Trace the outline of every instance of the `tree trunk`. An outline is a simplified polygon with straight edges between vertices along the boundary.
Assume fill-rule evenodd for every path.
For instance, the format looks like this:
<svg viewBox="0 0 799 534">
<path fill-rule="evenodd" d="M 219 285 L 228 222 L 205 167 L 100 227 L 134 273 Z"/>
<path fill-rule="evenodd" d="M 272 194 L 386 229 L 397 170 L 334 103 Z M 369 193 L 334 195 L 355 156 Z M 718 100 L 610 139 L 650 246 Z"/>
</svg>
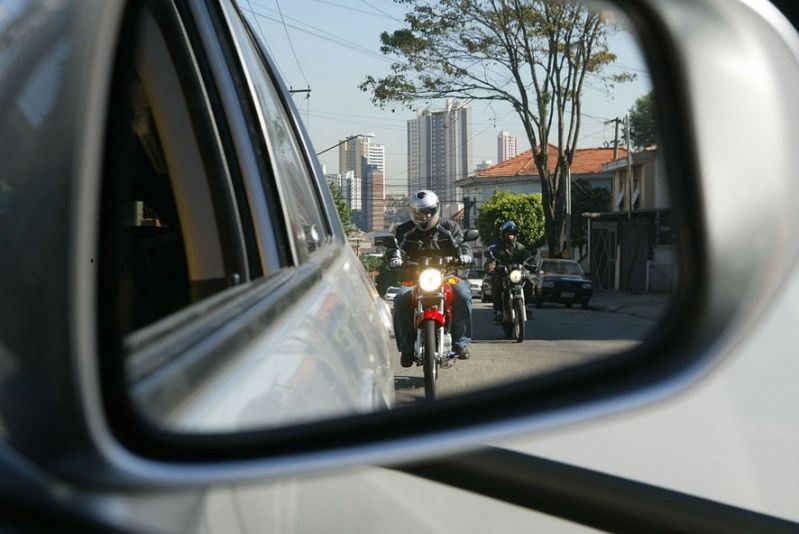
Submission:
<svg viewBox="0 0 799 534">
<path fill-rule="evenodd" d="M 539 160 L 537 157 L 536 164 L 541 179 L 542 195 L 542 201 L 544 212 L 544 228 L 549 257 L 557 258 L 562 257 L 566 243 L 565 196 L 565 181 L 561 172 L 556 170 L 554 174 L 550 174 L 547 168 L 538 165 Z"/>
</svg>

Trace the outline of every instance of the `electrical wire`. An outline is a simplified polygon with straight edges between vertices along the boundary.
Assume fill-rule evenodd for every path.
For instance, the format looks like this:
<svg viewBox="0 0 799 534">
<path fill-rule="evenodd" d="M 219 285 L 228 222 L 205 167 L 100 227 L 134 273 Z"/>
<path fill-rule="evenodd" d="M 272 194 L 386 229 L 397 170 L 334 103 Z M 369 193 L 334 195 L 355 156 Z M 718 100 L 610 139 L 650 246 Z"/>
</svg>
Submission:
<svg viewBox="0 0 799 534">
<path fill-rule="evenodd" d="M 307 86 L 311 86 L 303 70 L 297 55 L 294 47 L 287 27 L 283 15 L 279 0 L 275 0 L 275 3 L 278 9 L 283 27 L 288 40 L 289 45 L 295 60 L 300 73 Z"/>
</svg>

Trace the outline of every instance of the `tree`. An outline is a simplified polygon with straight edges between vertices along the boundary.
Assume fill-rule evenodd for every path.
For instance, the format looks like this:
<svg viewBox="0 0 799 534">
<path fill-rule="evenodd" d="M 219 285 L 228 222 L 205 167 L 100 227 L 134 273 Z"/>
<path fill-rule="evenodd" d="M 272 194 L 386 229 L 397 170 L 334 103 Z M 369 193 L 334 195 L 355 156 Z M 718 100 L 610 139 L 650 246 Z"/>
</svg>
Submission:
<svg viewBox="0 0 799 534">
<path fill-rule="evenodd" d="M 610 191 L 600 188 L 593 188 L 588 180 L 582 179 L 572 180 L 572 212 L 571 237 L 572 245 L 578 247 L 580 251 L 580 261 L 587 255 L 587 243 L 588 245 L 586 222 L 582 215 L 584 213 L 595 213 L 608 211 L 610 208 L 610 199 L 611 195 Z"/>
<path fill-rule="evenodd" d="M 365 254 L 360 256 L 360 260 L 365 269 L 367 273 L 374 273 L 379 271 L 385 263 L 382 257 Z"/>
<path fill-rule="evenodd" d="M 657 143 L 658 133 L 658 129 L 655 111 L 655 106 L 654 91 L 648 93 L 638 98 L 629 112 L 630 128 L 630 139 L 631 143 L 637 150 Z"/>
<path fill-rule="evenodd" d="M 547 246 L 551 255 L 558 257 L 566 242 L 565 208 L 566 176 L 573 160 L 581 125 L 582 89 L 588 76 L 610 90 L 615 83 L 634 79 L 629 73 L 603 74 L 604 67 L 616 59 L 607 46 L 607 34 L 613 29 L 598 12 L 580 4 L 569 4 L 551 0 L 394 0 L 409 6 L 404 29 L 381 33 L 382 53 L 399 58 L 391 66 L 391 74 L 379 80 L 369 75 L 359 87 L 364 91 L 371 92 L 373 103 L 383 106 L 392 101 L 409 106 L 417 101 L 448 97 L 509 103 L 522 123 L 541 182 Z M 554 161 L 550 160 L 550 144 L 555 141 Z"/>
<path fill-rule="evenodd" d="M 346 202 L 338 186 L 333 182 L 329 182 L 329 186 L 340 218 L 345 232 L 347 235 L 354 230 L 351 214 Z"/>
<path fill-rule="evenodd" d="M 515 194 L 505 191 L 498 191 L 479 208 L 476 225 L 482 241 L 487 244 L 494 242 L 498 237 L 499 228 L 501 224 L 512 219 L 518 226 L 518 241 L 529 248 L 536 248 L 542 244 L 544 236 L 544 215 L 541 194 Z"/>
</svg>

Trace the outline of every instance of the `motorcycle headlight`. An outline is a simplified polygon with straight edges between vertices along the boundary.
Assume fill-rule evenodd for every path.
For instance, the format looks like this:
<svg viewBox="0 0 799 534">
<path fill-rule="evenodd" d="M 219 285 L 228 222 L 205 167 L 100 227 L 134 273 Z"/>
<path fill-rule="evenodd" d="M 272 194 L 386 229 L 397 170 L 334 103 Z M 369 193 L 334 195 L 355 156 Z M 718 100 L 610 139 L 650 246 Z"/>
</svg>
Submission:
<svg viewBox="0 0 799 534">
<path fill-rule="evenodd" d="M 520 283 L 522 280 L 523 275 L 521 270 L 514 270 L 510 272 L 509 277 L 510 281 L 515 284 Z"/>
<path fill-rule="evenodd" d="M 425 292 L 430 292 L 438 290 L 441 286 L 442 282 L 442 273 L 436 269 L 426 269 L 419 274 L 419 287 Z"/>
</svg>

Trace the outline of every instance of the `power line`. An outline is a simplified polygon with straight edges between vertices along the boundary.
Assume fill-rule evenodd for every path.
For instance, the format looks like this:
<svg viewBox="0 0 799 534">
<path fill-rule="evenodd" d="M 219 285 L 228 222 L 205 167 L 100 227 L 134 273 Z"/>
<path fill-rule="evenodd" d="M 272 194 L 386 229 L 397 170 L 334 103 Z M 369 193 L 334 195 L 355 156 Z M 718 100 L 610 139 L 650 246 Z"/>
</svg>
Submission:
<svg viewBox="0 0 799 534">
<path fill-rule="evenodd" d="M 286 79 L 282 72 L 279 66 L 276 56 L 271 49 L 261 26 L 258 18 L 255 19 L 256 24 L 261 35 L 261 39 L 266 47 L 270 55 L 273 59 L 281 78 Z M 252 14 L 252 5 L 250 0 L 247 0 L 247 2 L 250 7 L 250 11 Z"/>
<path fill-rule="evenodd" d="M 285 22 L 279 0 L 275 0 L 276 6 L 277 6 L 287 39 L 298 68 L 303 79 L 306 83 L 309 87 L 310 83 L 305 75 L 295 51 L 288 29 Z"/>
<path fill-rule="evenodd" d="M 373 9 L 379 13 L 392 20 L 399 22 L 404 22 L 400 19 L 398 19 L 392 15 L 375 6 L 371 4 L 365 0 L 361 0 L 361 3 Z"/>
<path fill-rule="evenodd" d="M 311 0 L 318 3 L 335 7 L 342 9 L 360 13 L 376 17 L 384 18 L 388 18 L 394 20 L 400 20 L 387 14 L 364 10 L 343 5 L 328 1 L 322 0 Z"/>
<path fill-rule="evenodd" d="M 329 32 L 306 23 L 299 19 L 289 16 L 285 16 L 283 20 L 278 20 L 263 13 L 250 9 L 251 14 L 283 25 L 301 32 L 338 45 L 379 60 L 390 63 L 394 63 L 393 60 L 353 42 L 343 39 Z M 285 19 L 294 20 L 311 30 L 285 22 Z M 276 11 L 261 4 L 257 4 L 259 8 L 276 14 Z"/>
</svg>

